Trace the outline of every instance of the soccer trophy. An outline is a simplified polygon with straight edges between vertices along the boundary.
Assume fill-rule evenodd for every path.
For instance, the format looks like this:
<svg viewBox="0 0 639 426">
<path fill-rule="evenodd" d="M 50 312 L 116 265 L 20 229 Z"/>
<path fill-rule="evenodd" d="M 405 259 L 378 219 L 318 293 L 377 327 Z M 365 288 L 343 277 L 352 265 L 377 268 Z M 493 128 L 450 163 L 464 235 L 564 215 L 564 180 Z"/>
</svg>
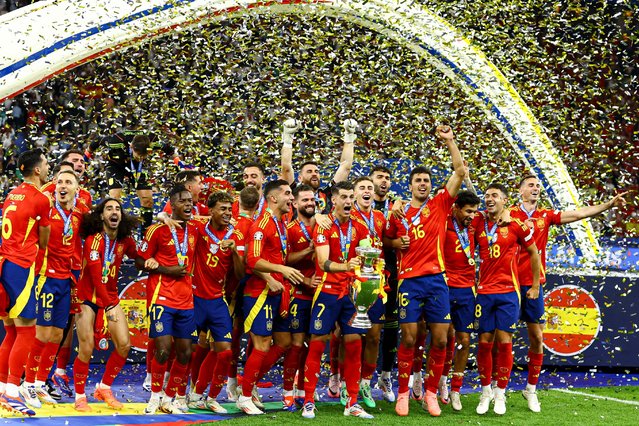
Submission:
<svg viewBox="0 0 639 426">
<path fill-rule="evenodd" d="M 356 278 L 351 288 L 350 296 L 356 308 L 356 313 L 349 323 L 352 327 L 366 329 L 370 329 L 372 324 L 368 316 L 368 311 L 373 305 L 383 295 L 384 273 L 383 275 L 384 262 L 380 257 L 382 250 L 372 247 L 370 240 L 362 240 L 356 250 L 357 255 L 361 258 L 361 266 L 355 270 Z"/>
</svg>

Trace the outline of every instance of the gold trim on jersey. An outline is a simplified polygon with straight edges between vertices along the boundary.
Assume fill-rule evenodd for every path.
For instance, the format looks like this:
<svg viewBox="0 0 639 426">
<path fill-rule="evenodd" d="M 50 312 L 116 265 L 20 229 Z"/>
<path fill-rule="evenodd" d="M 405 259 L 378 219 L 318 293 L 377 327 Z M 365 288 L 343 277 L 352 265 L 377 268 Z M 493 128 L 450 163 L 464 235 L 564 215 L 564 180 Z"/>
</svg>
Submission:
<svg viewBox="0 0 639 426">
<path fill-rule="evenodd" d="M 148 306 L 152 306 L 156 304 L 157 299 L 159 295 L 160 288 L 162 283 L 162 274 L 158 274 L 158 282 L 153 294 L 151 301 Z"/>
<path fill-rule="evenodd" d="M 35 265 L 31 265 L 29 269 L 29 274 L 25 286 L 18 296 L 14 305 L 9 312 L 9 318 L 13 319 L 19 317 L 19 314 L 23 311 L 27 304 L 30 298 L 34 282 L 35 270 Z"/>
<path fill-rule="evenodd" d="M 312 309 L 314 306 L 316 301 L 320 294 L 322 289 L 328 273 L 326 272 L 324 272 L 322 276 L 320 284 L 317 287 L 312 300 Z"/>
<path fill-rule="evenodd" d="M 31 218 L 30 217 L 22 244 L 23 248 L 29 235 L 31 230 L 35 224 L 37 219 Z"/>
<path fill-rule="evenodd" d="M 144 238 L 145 240 L 149 241 L 156 230 L 163 226 L 165 226 L 166 225 L 162 223 L 160 224 L 155 224 L 149 227 L 146 232 Z"/>
<path fill-rule="evenodd" d="M 247 316 L 245 320 L 244 325 L 245 332 L 249 332 L 251 329 L 253 323 L 260 311 L 264 305 L 268 294 L 268 286 L 266 286 L 258 297 L 254 305 Z"/>
</svg>

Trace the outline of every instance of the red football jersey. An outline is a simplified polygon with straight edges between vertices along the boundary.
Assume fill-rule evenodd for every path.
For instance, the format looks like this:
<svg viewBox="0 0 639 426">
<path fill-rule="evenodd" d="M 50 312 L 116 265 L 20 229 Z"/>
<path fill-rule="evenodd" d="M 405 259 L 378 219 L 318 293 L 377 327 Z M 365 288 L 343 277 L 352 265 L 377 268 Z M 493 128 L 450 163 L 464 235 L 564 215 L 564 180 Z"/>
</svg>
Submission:
<svg viewBox="0 0 639 426">
<path fill-rule="evenodd" d="M 71 277 L 71 271 L 74 265 L 74 255 L 77 245 L 77 241 L 81 239 L 79 235 L 79 231 L 84 215 L 90 210 L 82 203 L 77 203 L 73 211 L 67 210 L 62 210 L 66 216 L 71 215 L 71 231 L 70 235 L 64 235 L 64 220 L 58 211 L 55 206 L 50 210 L 50 221 L 51 231 L 46 251 L 39 251 L 36 263 L 36 270 L 39 274 L 54 278 L 65 279 Z"/>
<path fill-rule="evenodd" d="M 246 251 L 247 253 L 247 265 L 252 271 L 259 259 L 263 259 L 273 264 L 286 265 L 288 246 L 286 225 L 279 220 L 277 226 L 274 218 L 268 209 L 257 219 L 250 229 L 246 239 L 247 243 Z M 263 292 L 267 285 L 265 281 L 255 275 L 251 275 L 246 283 L 244 294 L 254 297 L 258 297 Z M 282 274 L 276 273 L 270 273 L 272 277 L 280 283 L 285 284 Z"/>
<path fill-rule="evenodd" d="M 194 202 L 193 207 L 192 214 L 196 216 L 208 216 L 209 214 L 209 210 L 207 205 L 203 203 L 198 201 L 199 202 Z M 172 209 L 170 203 L 171 202 L 167 202 L 164 207 L 163 212 L 165 212 L 169 214 L 169 215 L 172 214 Z"/>
<path fill-rule="evenodd" d="M 356 220 L 349 219 L 346 223 L 340 224 L 339 229 L 337 224 L 333 223 L 331 227 L 327 230 L 323 229 L 316 225 L 313 236 L 315 247 L 329 246 L 329 260 L 340 263 L 342 263 L 356 256 L 356 250 L 361 240 L 369 239 L 370 235 L 367 227 L 360 222 Z M 322 277 L 321 283 L 318 287 L 319 291 L 330 294 L 343 295 L 348 294 L 350 285 L 354 278 L 354 274 L 347 272 L 333 272 L 329 273 L 322 271 L 316 258 L 316 275 Z M 348 235 L 349 223 L 352 224 L 350 241 L 346 248 L 347 255 L 344 260 L 341 244 L 340 233 L 348 240 Z M 334 217 L 329 214 L 329 218 L 334 221 Z"/>
<path fill-rule="evenodd" d="M 453 223 L 452 214 L 449 218 L 444 247 L 444 256 L 446 276 L 449 287 L 464 288 L 474 287 L 476 275 L 475 272 L 475 265 L 469 264 L 469 259 L 463 249 Z M 474 239 L 474 235 L 471 229 L 467 229 L 459 224 L 459 230 L 467 235 L 469 241 L 470 259 L 474 259 L 474 250 L 475 244 Z"/>
<path fill-rule="evenodd" d="M 289 247 L 291 253 L 302 251 L 310 246 L 312 239 L 312 229 L 300 222 L 299 218 L 287 225 L 288 233 Z M 312 251 L 297 263 L 291 266 L 297 269 L 307 278 L 311 278 L 315 273 L 315 255 Z M 293 296 L 301 300 L 312 300 L 315 289 L 307 285 L 302 284 L 293 286 Z"/>
<path fill-rule="evenodd" d="M 39 232 L 39 227 L 49 226 L 49 217 L 51 206 L 50 199 L 32 184 L 24 182 L 7 195 L 3 208 L 2 231 L 2 245 L 0 245 L 0 256 L 24 268 L 30 268 L 36 260 L 38 250 Z"/>
<path fill-rule="evenodd" d="M 373 240 L 373 246 L 380 249 L 384 248 L 382 240 L 387 226 L 387 221 L 383 213 L 378 210 L 372 210 L 369 216 L 358 208 L 354 207 L 351 211 L 351 217 L 357 220 L 366 226 Z M 381 256 L 383 257 L 383 251 Z"/>
<path fill-rule="evenodd" d="M 186 232 L 187 236 L 186 252 L 184 260 L 188 273 L 183 277 L 179 278 L 158 273 L 151 272 L 147 281 L 147 307 L 156 304 L 180 310 L 193 309 L 193 301 L 192 278 L 195 243 L 198 236 L 198 228 L 189 221 L 182 229 L 176 228 L 177 242 L 178 246 L 182 246 Z M 164 224 L 157 224 L 148 228 L 144 239 L 138 249 L 138 255 L 147 260 L 153 256 L 161 266 L 168 267 L 179 265 L 177 250 L 170 227 Z"/>
<path fill-rule="evenodd" d="M 534 243 L 533 232 L 522 222 L 516 219 L 505 226 L 495 228 L 495 238 L 492 244 L 489 244 L 486 228 L 491 233 L 495 223 L 488 221 L 483 212 L 473 220 L 475 240 L 479 246 L 479 252 L 481 261 L 479 273 L 478 294 L 501 294 L 516 291 L 519 287 L 517 269 L 517 261 L 521 247 L 526 248 Z"/>
<path fill-rule="evenodd" d="M 231 227 L 222 231 L 213 230 L 208 223 L 204 223 L 193 221 L 194 225 L 198 228 L 198 233 L 194 257 L 193 294 L 198 297 L 206 299 L 214 299 L 224 296 L 225 290 L 225 284 L 228 276 L 233 273 L 233 255 L 232 250 L 228 249 L 221 250 L 219 244 L 222 240 L 229 239 L 234 240 L 238 248 L 242 244 L 244 239 L 238 230 Z M 207 227 L 209 232 L 218 240 L 217 242 L 206 232 Z"/>
<path fill-rule="evenodd" d="M 236 242 L 238 243 L 237 249 L 240 256 L 245 257 L 246 253 L 246 237 L 254 221 L 253 219 L 243 214 L 236 218 L 237 224 L 236 222 L 235 228 L 238 232 L 238 236 L 241 235 L 241 241 Z M 229 271 L 225 288 L 225 295 L 233 297 L 239 285 L 239 281 L 233 271 Z"/>
<path fill-rule="evenodd" d="M 83 266 L 78 285 L 78 295 L 79 299 L 89 301 L 100 307 L 113 306 L 119 302 L 118 294 L 118 280 L 120 268 L 124 255 L 134 260 L 137 254 L 135 240 L 130 237 L 117 241 L 114 251 L 114 260 L 108 268 L 107 279 L 106 283 L 103 282 L 103 268 L 105 268 L 105 257 L 106 243 L 103 232 L 88 237 L 85 241 L 83 256 Z M 115 244 L 111 240 L 110 245 Z"/>
<path fill-rule="evenodd" d="M 561 211 L 545 209 L 535 209 L 530 218 L 532 222 L 526 222 L 529 218 L 528 214 L 519 205 L 511 207 L 510 211 L 511 217 L 516 218 L 525 223 L 532 229 L 536 245 L 540 253 L 541 261 L 540 284 L 546 283 L 545 269 L 546 271 L 546 252 L 549 234 L 550 225 L 561 225 Z M 518 264 L 519 281 L 521 285 L 532 286 L 532 271 L 530 259 L 530 255 L 525 251 L 520 252 Z"/>
<path fill-rule="evenodd" d="M 421 209 L 410 206 L 405 213 L 405 219 L 397 218 L 393 216 L 388 223 L 388 237 L 393 239 L 408 235 L 410 239 L 409 247 L 404 250 L 397 250 L 398 256 L 398 278 L 402 279 L 442 273 L 445 269 L 443 251 L 444 242 L 446 237 L 446 228 L 448 216 L 455 199 L 445 189 L 427 202 Z"/>
<path fill-rule="evenodd" d="M 76 238 L 75 247 L 73 255 L 72 266 L 72 270 L 80 270 L 82 266 L 83 243 L 81 238 Z M 81 187 L 78 190 L 77 196 L 78 202 L 83 204 L 87 209 L 87 211 L 90 211 L 92 206 L 92 197 L 91 192 Z M 44 185 L 41 190 L 44 193 L 55 199 L 55 195 L 56 183 L 52 181 Z"/>
</svg>

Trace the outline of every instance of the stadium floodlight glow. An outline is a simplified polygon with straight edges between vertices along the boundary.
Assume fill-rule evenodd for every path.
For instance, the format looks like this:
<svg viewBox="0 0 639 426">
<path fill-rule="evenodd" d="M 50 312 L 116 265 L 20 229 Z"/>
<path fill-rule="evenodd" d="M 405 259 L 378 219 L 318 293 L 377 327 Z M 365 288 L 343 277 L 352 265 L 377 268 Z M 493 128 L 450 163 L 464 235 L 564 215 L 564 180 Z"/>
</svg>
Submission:
<svg viewBox="0 0 639 426">
<path fill-rule="evenodd" d="M 0 38 L 3 42 L 0 58 L 0 101 L 14 96 L 50 78 L 91 60 L 170 32 L 248 12 L 286 14 L 320 13 L 337 17 L 374 30 L 411 49 L 447 76 L 477 102 L 513 148 L 538 176 L 554 207 L 573 210 L 580 207 L 579 195 L 569 174 L 558 153 L 521 97 L 500 71 L 455 28 L 423 6 L 412 1 L 390 0 L 286 0 L 282 1 L 166 0 L 95 0 L 90 2 L 74 0 L 59 0 L 38 2 L 0 17 Z M 600 249 L 589 221 L 581 220 L 567 226 L 568 235 L 576 250 L 589 264 L 593 264 Z"/>
</svg>

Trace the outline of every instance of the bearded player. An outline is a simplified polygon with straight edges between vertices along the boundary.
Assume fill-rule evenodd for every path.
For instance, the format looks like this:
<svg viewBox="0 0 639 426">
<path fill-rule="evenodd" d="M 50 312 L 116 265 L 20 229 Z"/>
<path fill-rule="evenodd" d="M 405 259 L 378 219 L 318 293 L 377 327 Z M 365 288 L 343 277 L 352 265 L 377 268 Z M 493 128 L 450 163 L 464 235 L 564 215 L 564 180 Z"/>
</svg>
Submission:
<svg viewBox="0 0 639 426">
<path fill-rule="evenodd" d="M 438 416 L 442 413 L 437 400 L 437 391 L 446 356 L 447 335 L 450 321 L 450 308 L 447 285 L 444 277 L 443 250 L 448 215 L 465 176 L 463 160 L 455 142 L 452 129 L 447 126 L 438 126 L 437 131 L 439 137 L 444 140 L 451 155 L 454 172 L 443 189 L 430 200 L 429 196 L 432 188 L 430 171 L 421 165 L 412 170 L 409 177 L 409 189 L 412 195 L 411 202 L 405 207 L 405 217 L 394 217 L 389 221 L 388 244 L 398 249 L 398 276 L 400 280 L 398 288 L 399 319 L 402 335 L 398 355 L 399 388 L 396 409 L 397 415 L 406 416 L 409 411 L 409 397 L 408 382 L 411 370 L 419 320 L 422 315 L 428 324 L 431 335 L 428 369 L 429 374 L 422 406 L 429 411 L 431 416 Z"/>
<path fill-rule="evenodd" d="M 595 216 L 613 207 L 621 207 L 625 206 L 624 193 L 617 195 L 607 202 L 597 205 L 585 207 L 574 211 L 563 211 L 540 208 L 539 203 L 542 190 L 538 177 L 534 175 L 525 175 L 520 182 L 519 191 L 522 203 L 511 207 L 510 212 L 511 216 L 520 220 L 533 230 L 536 245 L 540 252 L 541 261 L 540 294 L 536 299 L 523 299 L 521 305 L 521 312 L 520 319 L 526 322 L 530 347 L 528 353 L 528 372 L 527 385 L 523 393 L 530 410 L 534 412 L 541 412 L 541 407 L 536 392 L 536 388 L 543 363 L 543 330 L 545 321 L 544 314 L 544 306 L 543 285 L 546 281 L 545 271 L 546 251 L 550 227 L 556 225 L 562 225 Z M 531 260 L 527 252 L 522 251 L 519 256 L 518 267 L 519 279 L 522 294 L 527 293 L 532 285 Z"/>
</svg>

